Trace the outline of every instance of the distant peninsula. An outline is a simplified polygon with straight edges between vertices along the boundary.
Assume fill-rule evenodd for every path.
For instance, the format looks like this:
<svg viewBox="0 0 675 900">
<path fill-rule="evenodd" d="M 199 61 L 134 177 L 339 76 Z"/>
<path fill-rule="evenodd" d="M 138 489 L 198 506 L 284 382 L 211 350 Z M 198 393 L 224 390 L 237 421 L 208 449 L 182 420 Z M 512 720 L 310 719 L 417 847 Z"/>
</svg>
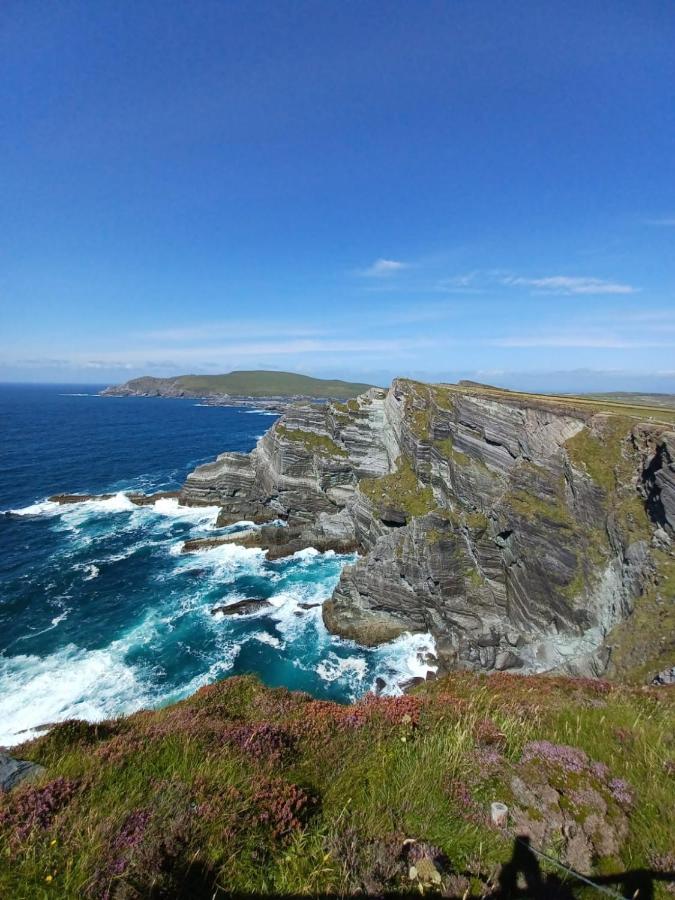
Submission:
<svg viewBox="0 0 675 900">
<path fill-rule="evenodd" d="M 101 392 L 101 396 L 118 397 L 155 397 L 203 399 L 214 405 L 239 405 L 252 403 L 259 406 L 282 409 L 291 401 L 299 399 L 322 400 L 349 400 L 370 389 L 374 385 L 336 380 L 321 379 L 295 373 L 263 370 L 251 370 L 212 375 L 184 375 L 166 378 L 143 376 L 120 385 L 108 387 Z"/>
</svg>

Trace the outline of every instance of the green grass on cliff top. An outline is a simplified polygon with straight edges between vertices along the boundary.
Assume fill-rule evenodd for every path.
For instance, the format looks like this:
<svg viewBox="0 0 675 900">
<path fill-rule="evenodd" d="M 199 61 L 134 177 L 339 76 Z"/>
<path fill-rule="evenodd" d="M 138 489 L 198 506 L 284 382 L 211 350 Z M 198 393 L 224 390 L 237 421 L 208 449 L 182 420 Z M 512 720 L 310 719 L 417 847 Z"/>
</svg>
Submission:
<svg viewBox="0 0 675 900">
<path fill-rule="evenodd" d="M 672 836 L 675 831 L 675 694 L 667 689 L 625 688 L 598 681 L 510 675 L 480 676 L 457 673 L 401 698 L 370 698 L 348 707 L 311 699 L 308 695 L 266 688 L 252 677 L 227 678 L 170 707 L 96 725 L 77 722 L 59 724 L 44 737 L 15 749 L 17 757 L 39 761 L 47 770 L 40 780 L 0 797 L 0 896 L 17 900 L 56 898 L 219 898 L 231 893 L 292 894 L 407 892 L 420 886 L 409 881 L 405 839 L 426 842 L 439 857 L 445 897 L 485 897 L 513 850 L 514 823 L 505 832 L 490 825 L 488 810 L 496 799 L 515 809 L 516 778 L 536 795 L 541 779 L 580 828 L 590 815 L 599 815 L 601 835 L 622 832 L 619 840 L 591 861 L 592 875 L 600 877 L 637 869 L 662 870 L 672 865 Z M 519 799 L 535 828 L 552 820 L 535 796 L 523 798 Z M 560 858 L 566 840 L 551 833 L 544 849 Z M 657 882 L 654 897 L 666 897 L 665 886 Z M 543 872 L 561 874 L 544 862 Z"/>
<path fill-rule="evenodd" d="M 457 392 L 506 401 L 510 399 L 521 403 L 534 402 L 557 408 L 561 412 L 569 411 L 571 415 L 576 410 L 589 414 L 600 413 L 623 416 L 642 421 L 650 420 L 666 423 L 675 423 L 675 395 L 646 395 L 626 393 L 588 394 L 582 395 L 544 394 L 518 391 L 475 383 L 463 383 L 457 384 L 441 384 L 436 386 L 452 392 Z"/>
</svg>

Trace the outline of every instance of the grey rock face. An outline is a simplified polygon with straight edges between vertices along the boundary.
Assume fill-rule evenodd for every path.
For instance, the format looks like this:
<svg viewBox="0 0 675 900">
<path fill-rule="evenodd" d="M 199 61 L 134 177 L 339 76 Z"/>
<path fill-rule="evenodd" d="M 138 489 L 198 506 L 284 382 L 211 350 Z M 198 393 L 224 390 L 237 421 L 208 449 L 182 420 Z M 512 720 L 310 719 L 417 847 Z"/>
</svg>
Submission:
<svg viewBox="0 0 675 900">
<path fill-rule="evenodd" d="M 18 760 L 0 751 L 0 792 L 8 792 L 23 781 L 28 780 L 32 780 L 40 776 L 45 770 L 42 766 L 25 760 Z"/>
<path fill-rule="evenodd" d="M 430 385 L 397 379 L 387 392 L 375 388 L 346 404 L 293 406 L 248 455 L 227 453 L 190 474 L 180 496 L 186 502 L 220 504 L 222 524 L 248 518 L 262 523 L 280 517 L 289 524 L 283 539 L 262 528 L 262 539 L 278 553 L 313 545 L 320 549 L 358 547 L 362 556 L 344 570 L 332 599 L 323 606 L 324 621 L 331 631 L 366 644 L 378 643 L 408 631 L 432 631 L 443 665 L 487 669 L 557 670 L 588 674 L 601 673 L 608 657 L 602 645 L 606 632 L 629 613 L 651 572 L 651 542 L 657 525 L 669 541 L 675 519 L 674 434 L 665 427 L 608 415 L 589 405 L 470 386 Z"/>
<path fill-rule="evenodd" d="M 675 684 L 675 665 L 665 669 L 660 672 L 653 678 L 651 683 L 658 686 Z"/>
<path fill-rule="evenodd" d="M 657 443 L 651 460 L 644 477 L 646 488 L 648 492 L 648 501 L 651 507 L 654 519 L 665 529 L 669 529 L 671 533 L 675 532 L 675 432 L 665 432 L 657 436 Z"/>
</svg>

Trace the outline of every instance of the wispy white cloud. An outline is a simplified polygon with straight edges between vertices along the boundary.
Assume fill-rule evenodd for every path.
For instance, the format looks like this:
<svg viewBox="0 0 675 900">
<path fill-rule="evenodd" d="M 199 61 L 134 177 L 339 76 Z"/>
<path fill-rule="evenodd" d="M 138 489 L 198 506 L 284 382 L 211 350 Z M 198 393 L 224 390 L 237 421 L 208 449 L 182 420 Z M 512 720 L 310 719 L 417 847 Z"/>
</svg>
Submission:
<svg viewBox="0 0 675 900">
<path fill-rule="evenodd" d="M 593 295 L 608 294 L 628 294 L 635 293 L 638 289 L 631 285 L 625 283 L 610 281 L 595 277 L 580 277 L 556 275 L 536 278 L 531 278 L 519 276 L 506 276 L 501 280 L 505 285 L 530 287 L 536 290 L 552 293 Z"/>
<path fill-rule="evenodd" d="M 378 258 L 366 269 L 360 270 L 360 274 L 365 277 L 385 278 L 393 275 L 409 267 L 410 264 L 397 260 L 382 258 Z"/>
<path fill-rule="evenodd" d="M 161 368 L 184 369 L 196 366 L 225 371 L 223 367 L 251 357 L 268 360 L 271 364 L 276 358 L 294 356 L 302 357 L 365 353 L 387 357 L 412 351 L 417 352 L 437 346 L 439 341 L 420 337 L 364 338 L 345 337 L 330 339 L 299 339 L 272 341 L 233 342 L 218 345 L 200 346 L 143 347 L 95 351 L 95 355 L 76 352 L 66 355 L 59 359 L 41 358 L 28 359 L 17 353 L 13 359 L 7 356 L 6 365 L 16 365 L 74 367 L 89 369 L 117 368 L 121 369 L 142 368 Z"/>
</svg>

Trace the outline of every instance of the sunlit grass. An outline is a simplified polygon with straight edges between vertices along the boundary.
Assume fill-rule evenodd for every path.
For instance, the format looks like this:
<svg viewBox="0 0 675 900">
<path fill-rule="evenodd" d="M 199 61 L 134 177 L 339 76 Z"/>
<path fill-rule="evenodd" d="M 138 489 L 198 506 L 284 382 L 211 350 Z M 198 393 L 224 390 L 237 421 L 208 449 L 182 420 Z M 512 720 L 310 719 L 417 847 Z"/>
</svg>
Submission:
<svg viewBox="0 0 675 900">
<path fill-rule="evenodd" d="M 673 703 L 669 691 L 620 688 L 593 681 L 499 675 L 489 678 L 460 673 L 431 684 L 412 696 L 340 706 L 284 691 L 266 689 L 251 677 L 227 679 L 174 706 L 97 726 L 63 724 L 44 737 L 18 749 L 18 755 L 40 761 L 48 770 L 40 782 L 0 800 L 0 896 L 15 898 L 118 896 L 201 896 L 198 891 L 283 894 L 347 893 L 367 889 L 402 891 L 411 889 L 400 853 L 406 839 L 422 842 L 444 855 L 446 879 L 454 875 L 477 898 L 511 854 L 512 834 L 490 826 L 489 807 L 494 799 L 513 803 L 510 784 L 514 773 L 523 774 L 522 749 L 538 739 L 585 751 L 590 761 L 606 764 L 609 776 L 628 781 L 636 798 L 619 856 L 596 861 L 598 872 L 650 867 L 655 855 L 668 853 L 675 825 L 672 773 L 666 764 L 675 757 Z M 19 841 L 16 806 L 45 795 L 58 777 L 78 784 L 73 798 L 50 812 Z"/>
</svg>

